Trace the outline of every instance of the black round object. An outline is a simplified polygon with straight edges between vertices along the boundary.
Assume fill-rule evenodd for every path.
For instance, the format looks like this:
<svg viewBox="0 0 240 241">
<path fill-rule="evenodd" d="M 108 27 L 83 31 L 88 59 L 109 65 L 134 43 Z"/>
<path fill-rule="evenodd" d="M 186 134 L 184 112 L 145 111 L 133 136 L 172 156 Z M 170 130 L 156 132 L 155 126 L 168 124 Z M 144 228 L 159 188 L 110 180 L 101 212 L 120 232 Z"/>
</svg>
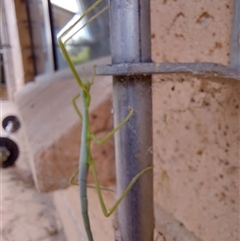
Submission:
<svg viewBox="0 0 240 241">
<path fill-rule="evenodd" d="M 10 139 L 5 137 L 0 137 L 0 147 L 5 147 L 10 153 L 10 154 L 7 159 L 2 162 L 2 167 L 5 168 L 13 165 L 17 159 L 19 154 L 19 149 L 16 143 Z"/>
<path fill-rule="evenodd" d="M 9 129 L 9 132 L 13 133 L 17 131 L 20 127 L 21 125 L 19 120 L 16 116 L 12 115 L 5 117 L 2 122 L 2 126 L 7 132 L 8 130 L 7 131 L 7 127 L 12 121 L 12 126 L 10 131 Z"/>
</svg>

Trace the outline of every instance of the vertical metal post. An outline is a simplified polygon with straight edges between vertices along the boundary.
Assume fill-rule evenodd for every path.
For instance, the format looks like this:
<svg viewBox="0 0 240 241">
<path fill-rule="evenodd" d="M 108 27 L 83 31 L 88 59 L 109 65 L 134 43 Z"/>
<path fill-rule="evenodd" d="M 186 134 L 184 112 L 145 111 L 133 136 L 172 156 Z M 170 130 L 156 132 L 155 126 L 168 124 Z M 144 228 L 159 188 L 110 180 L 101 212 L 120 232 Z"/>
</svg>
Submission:
<svg viewBox="0 0 240 241">
<path fill-rule="evenodd" d="M 233 7 L 232 26 L 231 40 L 230 49 L 230 66 L 240 70 L 240 0 L 235 0 L 234 3 Z"/>
<path fill-rule="evenodd" d="M 115 136 L 116 154 L 117 182 L 117 192 L 119 196 L 135 175 L 144 168 L 148 166 L 152 166 L 152 155 L 151 151 L 152 145 L 152 103 L 151 80 L 151 75 L 139 75 L 131 76 L 114 76 L 113 81 L 114 120 L 115 125 L 122 121 L 129 113 L 129 106 L 133 107 L 134 111 L 134 115 L 127 124 L 120 129 Z M 111 40 L 112 60 L 113 64 L 123 63 L 151 62 L 150 24 L 150 0 L 110 0 L 110 14 Z M 142 175 L 138 181 L 130 191 L 118 208 L 118 229 L 120 236 L 117 240 L 126 241 L 152 241 L 154 224 L 153 217 L 153 171 L 148 171 Z"/>
</svg>

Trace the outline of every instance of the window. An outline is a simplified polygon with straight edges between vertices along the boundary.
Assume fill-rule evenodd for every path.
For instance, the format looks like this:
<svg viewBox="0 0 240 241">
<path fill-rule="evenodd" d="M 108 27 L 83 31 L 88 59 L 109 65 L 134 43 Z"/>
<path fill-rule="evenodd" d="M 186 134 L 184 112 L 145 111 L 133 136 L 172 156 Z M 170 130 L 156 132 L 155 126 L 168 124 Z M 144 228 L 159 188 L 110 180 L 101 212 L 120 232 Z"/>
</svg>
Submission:
<svg viewBox="0 0 240 241">
<path fill-rule="evenodd" d="M 72 21 L 81 15 L 89 7 L 97 0 L 29 0 L 28 3 L 29 16 L 31 25 L 33 48 L 37 75 L 47 73 L 68 67 L 64 60 L 57 44 L 57 34 L 67 28 Z M 109 55 L 110 53 L 109 22 L 109 16 L 107 10 L 89 25 L 72 37 L 72 39 L 68 42 L 67 47 L 71 58 L 74 63 L 78 64 L 92 60 L 101 57 Z M 109 3 L 105 0 L 95 8 L 86 18 L 86 19 L 92 16 Z"/>
</svg>

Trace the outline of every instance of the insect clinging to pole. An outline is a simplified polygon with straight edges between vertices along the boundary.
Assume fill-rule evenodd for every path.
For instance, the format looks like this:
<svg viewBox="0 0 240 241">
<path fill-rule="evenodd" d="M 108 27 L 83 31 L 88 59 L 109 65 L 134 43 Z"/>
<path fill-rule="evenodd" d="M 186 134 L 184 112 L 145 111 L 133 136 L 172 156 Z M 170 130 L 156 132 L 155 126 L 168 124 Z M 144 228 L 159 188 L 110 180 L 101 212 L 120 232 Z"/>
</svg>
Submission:
<svg viewBox="0 0 240 241">
<path fill-rule="evenodd" d="M 73 176 L 78 174 L 78 179 L 80 195 L 80 199 L 82 215 L 87 235 L 89 241 L 93 241 L 93 239 L 88 212 L 87 185 L 86 181 L 89 169 L 92 171 L 95 185 L 97 193 L 103 213 L 108 218 L 115 210 L 141 175 L 153 167 L 148 167 L 144 169 L 135 176 L 128 185 L 120 197 L 116 202 L 111 209 L 108 210 L 106 207 L 103 199 L 96 169 L 91 153 L 90 148 L 90 143 L 93 139 L 98 145 L 103 143 L 113 136 L 115 132 L 119 130 L 123 125 L 127 123 L 129 119 L 133 116 L 134 112 L 133 108 L 129 106 L 129 113 L 125 119 L 120 123 L 110 132 L 102 139 L 98 139 L 90 130 L 89 117 L 89 108 L 91 100 L 90 90 L 93 83 L 95 73 L 93 73 L 92 80 L 83 79 L 79 76 L 69 55 L 66 49 L 65 45 L 76 32 L 72 34 L 70 32 L 77 24 L 99 4 L 103 1 L 101 0 L 97 0 L 94 4 L 85 11 L 67 30 L 60 34 L 58 38 L 58 43 L 65 59 L 70 68 L 77 83 L 80 88 L 80 93 L 74 97 L 72 101 L 74 108 L 82 123 L 81 144 L 80 150 L 79 167 Z M 102 13 L 108 9 L 108 7 L 104 7 L 104 8 L 92 17 L 76 31 L 78 32 L 100 15 Z M 76 102 L 79 97 L 82 101 L 82 114 L 78 107 Z"/>
</svg>

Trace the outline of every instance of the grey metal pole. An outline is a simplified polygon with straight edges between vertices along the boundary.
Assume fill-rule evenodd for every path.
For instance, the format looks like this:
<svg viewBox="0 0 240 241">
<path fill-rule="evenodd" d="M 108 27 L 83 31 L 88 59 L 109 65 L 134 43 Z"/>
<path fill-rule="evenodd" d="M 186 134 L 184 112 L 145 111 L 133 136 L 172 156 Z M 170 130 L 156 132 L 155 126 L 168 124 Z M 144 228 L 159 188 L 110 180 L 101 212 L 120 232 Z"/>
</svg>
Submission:
<svg viewBox="0 0 240 241">
<path fill-rule="evenodd" d="M 230 52 L 230 66 L 240 70 L 240 0 L 236 0 L 234 1 L 233 10 L 232 29 L 231 37 Z"/>
<path fill-rule="evenodd" d="M 127 75 L 113 77 L 114 121 L 116 125 L 128 115 L 130 105 L 134 110 L 134 115 L 127 124 L 120 129 L 115 136 L 116 156 L 117 182 L 117 192 L 119 196 L 135 175 L 144 168 L 152 165 L 152 155 L 151 151 L 152 145 L 152 102 L 151 75 L 137 75 L 133 76 Z M 123 63 L 151 62 L 150 23 L 150 0 L 110 0 L 110 15 L 112 58 L 112 64 Z M 121 237 L 116 237 L 116 240 L 125 241 L 153 241 L 153 235 L 154 222 L 153 213 L 153 171 L 148 171 L 141 176 L 139 180 L 130 191 L 127 196 L 120 205 L 117 212 L 118 216 L 118 230 Z"/>
</svg>

